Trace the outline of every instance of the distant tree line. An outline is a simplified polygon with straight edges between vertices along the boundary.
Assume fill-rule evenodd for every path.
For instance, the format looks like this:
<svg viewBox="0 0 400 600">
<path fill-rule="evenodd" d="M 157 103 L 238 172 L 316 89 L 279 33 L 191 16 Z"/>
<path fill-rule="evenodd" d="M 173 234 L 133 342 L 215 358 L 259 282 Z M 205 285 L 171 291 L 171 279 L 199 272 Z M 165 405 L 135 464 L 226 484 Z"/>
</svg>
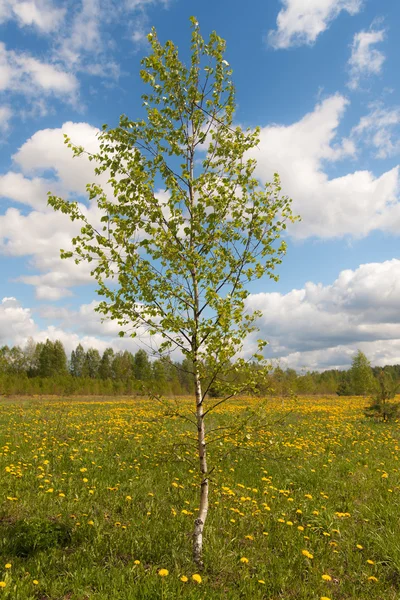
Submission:
<svg viewBox="0 0 400 600">
<path fill-rule="evenodd" d="M 60 340 L 36 343 L 30 338 L 25 348 L 4 346 L 0 348 L 0 394 L 64 394 L 95 395 L 140 394 L 147 388 L 156 393 L 179 395 L 191 392 L 192 380 L 190 374 L 190 366 L 185 361 L 178 363 L 168 359 L 151 361 L 144 350 L 139 350 L 134 354 L 127 351 L 114 352 L 113 348 L 107 348 L 101 355 L 97 349 L 91 348 L 85 351 L 81 343 L 73 350 L 69 359 Z"/>
<path fill-rule="evenodd" d="M 80 343 L 68 358 L 62 342 L 58 340 L 37 343 L 30 339 L 24 348 L 4 346 L 0 348 L 0 393 L 6 395 L 12 394 L 103 395 L 140 395 L 150 390 L 154 393 L 169 395 L 184 395 L 192 392 L 191 366 L 187 360 L 179 362 L 168 359 L 151 361 L 143 349 L 133 354 L 126 350 L 117 352 L 108 347 L 101 355 L 95 347 L 85 350 Z M 298 373 L 293 369 L 273 368 L 264 382 L 259 383 L 258 395 L 270 395 L 286 396 L 291 394 L 306 395 L 334 394 L 343 395 L 367 395 L 376 390 L 379 374 L 384 373 L 386 380 L 394 384 L 400 381 L 400 365 L 391 365 L 371 368 L 369 361 L 361 351 L 355 355 L 350 370 L 332 370 Z M 219 385 L 212 385 L 208 393 L 213 396 L 219 396 Z M 234 376 L 240 379 L 240 372 Z"/>
</svg>

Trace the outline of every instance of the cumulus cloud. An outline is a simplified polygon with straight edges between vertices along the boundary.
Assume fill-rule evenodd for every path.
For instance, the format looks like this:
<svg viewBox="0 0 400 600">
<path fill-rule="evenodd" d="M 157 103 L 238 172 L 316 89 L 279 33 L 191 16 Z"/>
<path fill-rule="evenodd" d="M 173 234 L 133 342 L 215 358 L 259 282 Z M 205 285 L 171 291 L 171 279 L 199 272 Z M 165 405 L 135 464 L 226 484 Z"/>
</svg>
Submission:
<svg viewBox="0 0 400 600">
<path fill-rule="evenodd" d="M 386 57 L 382 51 L 374 48 L 375 45 L 384 41 L 385 37 L 385 29 L 375 29 L 372 27 L 367 31 L 363 30 L 355 34 L 351 48 L 351 56 L 348 62 L 350 76 L 349 85 L 350 89 L 354 90 L 358 89 L 363 78 L 373 75 L 377 75 L 381 73 L 382 67 Z"/>
<path fill-rule="evenodd" d="M 40 59 L 29 51 L 22 51 L 21 47 L 17 48 L 7 48 L 0 41 L 0 92 L 22 96 L 27 100 L 27 106 L 20 110 L 21 114 L 37 113 L 43 115 L 47 113 L 53 98 L 72 103 L 78 111 L 83 108 L 79 98 L 79 77 L 82 73 L 104 79 L 119 79 L 120 69 L 118 62 L 119 45 L 110 33 L 110 25 L 117 23 L 126 27 L 126 38 L 130 35 L 135 44 L 141 44 L 145 39 L 145 31 L 148 26 L 148 10 L 152 7 L 165 7 L 170 3 L 166 0 L 126 0 L 122 2 L 115 0 L 72 0 L 67 3 L 58 3 L 54 0 L 0 0 L 0 24 L 13 20 L 19 27 L 32 30 L 37 34 L 44 36 L 48 45 L 42 49 Z"/>
<path fill-rule="evenodd" d="M 284 49 L 295 46 L 306 44 L 310 45 L 314 43 L 319 35 L 327 29 L 332 21 L 343 11 L 351 15 L 354 15 L 359 12 L 363 4 L 362 0 L 281 0 L 283 7 L 280 11 L 277 18 L 277 29 L 269 31 L 268 40 L 271 46 L 278 49 Z"/>
<path fill-rule="evenodd" d="M 301 223 L 290 228 L 289 234 L 297 238 L 317 237 L 332 238 L 344 236 L 362 237 L 377 229 L 394 232 L 400 232 L 400 205 L 398 200 L 399 182 L 399 167 L 395 167 L 377 177 L 369 171 L 354 171 L 338 177 L 328 176 L 329 166 L 341 160 L 355 157 L 356 149 L 353 138 L 338 139 L 337 131 L 348 102 L 342 95 L 336 94 L 325 99 L 299 121 L 288 126 L 268 125 L 261 129 L 259 145 L 251 151 L 251 156 L 257 160 L 256 174 L 262 182 L 270 181 L 275 171 L 281 175 L 283 191 L 293 198 L 293 210 L 302 217 Z"/>
<path fill-rule="evenodd" d="M 30 309 L 24 308 L 21 305 L 15 298 L 9 297 L 4 297 L 0 305 L 0 345 L 9 344 L 24 344 L 28 337 L 36 332 L 36 327 Z"/>
<path fill-rule="evenodd" d="M 12 110 L 7 106 L 0 106 L 0 131 L 4 133 L 8 131 L 11 118 L 12 118 Z"/>
<path fill-rule="evenodd" d="M 369 113 L 361 118 L 359 123 L 352 129 L 352 137 L 362 141 L 368 146 L 374 148 L 376 158 L 384 159 L 397 154 L 400 152 L 400 138 L 399 134 L 400 118 L 400 107 L 388 108 L 376 103 L 370 107 L 371 109 Z"/>
<path fill-rule="evenodd" d="M 61 99 L 72 101 L 76 100 L 79 85 L 75 76 L 56 65 L 40 61 L 27 53 L 13 51 L 7 49 L 4 43 L 0 42 L 0 92 L 12 92 L 18 94 L 22 94 L 27 97 L 48 96 L 55 96 Z"/>
<path fill-rule="evenodd" d="M 286 294 L 274 293 L 251 294 L 247 300 L 249 310 L 262 310 L 263 316 L 257 321 L 261 331 L 255 335 L 268 340 L 267 353 L 268 358 L 279 361 L 283 367 L 304 369 L 348 368 L 357 349 L 362 349 L 374 365 L 400 364 L 400 315 L 398 308 L 400 301 L 400 260 L 395 259 L 384 262 L 364 264 L 354 270 L 343 270 L 332 284 L 326 285 L 309 282 L 301 289 L 296 289 Z M 0 344 L 5 343 L 24 345 L 30 336 L 39 341 L 61 339 L 69 352 L 80 342 L 85 348 L 96 347 L 101 351 L 110 346 L 117 350 L 128 349 L 134 352 L 142 345 L 155 348 L 161 339 L 151 341 L 145 330 L 139 330 L 138 339 L 118 338 L 119 326 L 114 320 L 101 321 L 101 316 L 95 310 L 97 302 L 82 305 L 75 309 L 43 304 L 38 311 L 40 319 L 52 323 L 47 327 L 39 327 L 35 320 L 35 314 L 31 309 L 23 307 L 15 298 L 5 298 L 0 306 Z M 252 338 L 245 348 L 250 353 L 252 349 Z"/>
<path fill-rule="evenodd" d="M 63 21 L 66 12 L 66 8 L 57 7 L 51 0 L 0 0 L 0 23 L 11 20 L 15 20 L 20 27 L 33 27 L 41 33 L 49 33 L 58 29 Z"/>
<path fill-rule="evenodd" d="M 356 154 L 355 140 L 372 130 L 365 120 L 348 138 L 338 138 L 337 131 L 348 102 L 343 96 L 338 94 L 325 99 L 299 121 L 290 125 L 268 125 L 261 129 L 260 144 L 250 153 L 257 161 L 256 174 L 261 181 L 269 181 L 276 170 L 281 175 L 283 191 L 294 198 L 293 208 L 295 213 L 301 215 L 302 223 L 289 227 L 289 234 L 296 238 L 331 238 L 345 236 L 362 237 L 376 229 L 398 233 L 400 226 L 400 208 L 398 200 L 399 173 L 398 166 L 378 176 L 368 171 L 354 171 L 338 177 L 328 177 L 329 166 L 345 159 L 353 159 Z M 34 274 L 24 274 L 21 280 L 35 287 L 39 298 L 55 299 L 70 293 L 70 288 L 90 281 L 89 269 L 82 265 L 78 268 L 72 262 L 59 260 L 59 248 L 69 249 L 71 239 L 78 231 L 79 225 L 47 207 L 47 191 L 51 190 L 58 195 L 80 199 L 86 195 L 85 189 L 88 182 L 99 181 L 108 192 L 106 174 L 98 179 L 93 172 L 93 164 L 84 156 L 74 160 L 63 139 L 64 132 L 77 144 L 95 153 L 98 148 L 98 130 L 86 123 L 67 122 L 61 128 L 40 130 L 27 140 L 13 156 L 14 168 L 0 177 L 0 196 L 33 209 L 28 215 L 12 205 L 0 219 L 0 251 L 11 256 L 29 256 Z M 99 222 L 101 215 L 96 205 L 82 205 L 93 223 Z"/>
<path fill-rule="evenodd" d="M 70 11 L 67 16 L 68 26 L 61 33 L 55 45 L 55 51 L 59 59 L 72 67 L 76 72 L 81 71 L 92 75 L 117 79 L 120 74 L 119 66 L 113 57 L 116 53 L 118 47 L 115 41 L 110 37 L 106 26 L 117 21 L 125 26 L 128 34 L 136 45 L 142 44 L 145 39 L 146 30 L 149 26 L 148 11 L 151 7 L 168 7 L 169 0 L 126 0 L 122 2 L 115 0 L 81 0 L 75 11 Z"/>
<path fill-rule="evenodd" d="M 14 297 L 3 299 L 0 303 L 0 346 L 6 344 L 24 347 L 31 336 L 36 342 L 43 342 L 47 339 L 53 340 L 61 340 L 68 354 L 80 343 L 86 349 L 95 348 L 102 352 L 108 347 L 112 347 L 115 351 L 128 350 L 134 353 L 143 346 L 148 349 L 156 349 L 161 340 L 158 335 L 151 341 L 147 332 L 139 330 L 136 338 L 126 337 L 122 338 L 118 335 L 120 328 L 115 321 L 108 320 L 102 322 L 102 318 L 95 310 L 96 302 L 81 305 L 78 309 L 74 310 L 64 307 L 44 305 L 36 311 L 25 307 Z M 38 314 L 42 320 L 52 322 L 47 326 L 39 326 L 35 318 Z"/>
<path fill-rule="evenodd" d="M 16 207 L 9 207 L 0 218 L 0 253 L 10 256 L 28 256 L 30 268 L 37 272 L 33 275 L 20 275 L 19 280 L 29 285 L 34 285 L 38 299 L 54 300 L 71 294 L 70 287 L 85 284 L 91 281 L 89 264 L 83 263 L 77 265 L 72 261 L 61 260 L 59 256 L 60 247 L 66 250 L 71 248 L 71 239 L 79 233 L 80 226 L 78 222 L 72 222 L 64 215 L 47 206 L 47 192 L 51 191 L 56 194 L 66 197 L 80 198 L 84 196 L 87 182 L 97 180 L 106 187 L 106 177 L 96 177 L 93 172 L 93 165 L 84 155 L 78 160 L 73 161 L 71 150 L 64 145 L 63 133 L 68 134 L 77 145 L 82 145 L 90 151 L 98 151 L 97 129 L 85 123 L 65 123 L 62 128 L 42 130 L 37 132 L 23 144 L 13 157 L 14 170 L 0 176 L 0 196 L 13 202 L 33 208 L 27 215 Z M 98 206 L 81 204 L 81 209 L 94 224 L 98 223 L 101 216 Z M 53 174 L 44 178 L 43 173 Z"/>
<path fill-rule="evenodd" d="M 301 289 L 296 289 L 286 294 L 272 293 L 264 293 L 252 294 L 246 302 L 250 310 L 261 310 L 264 314 L 258 323 L 263 338 L 269 340 L 268 356 L 272 358 L 280 358 L 283 364 L 295 368 L 341 368 L 350 364 L 352 356 L 357 348 L 366 349 L 369 357 L 375 364 L 400 363 L 400 315 L 398 308 L 400 301 L 400 260 L 395 259 L 381 263 L 371 263 L 362 265 L 356 270 L 343 270 L 331 285 L 325 285 L 309 282 Z"/>
<path fill-rule="evenodd" d="M 80 343 L 87 349 L 92 346 L 100 351 L 104 351 L 106 347 L 111 345 L 109 341 L 102 340 L 99 336 L 81 335 L 74 331 L 68 331 L 53 325 L 43 328 L 36 323 L 32 309 L 23 307 L 21 303 L 15 298 L 11 297 L 5 297 L 0 304 L 0 345 L 17 345 L 24 347 L 31 336 L 36 342 L 43 342 L 47 339 L 54 341 L 58 339 L 62 341 L 68 354 Z M 118 349 L 117 345 L 113 346 Z M 129 339 L 125 343 L 129 343 Z"/>
</svg>

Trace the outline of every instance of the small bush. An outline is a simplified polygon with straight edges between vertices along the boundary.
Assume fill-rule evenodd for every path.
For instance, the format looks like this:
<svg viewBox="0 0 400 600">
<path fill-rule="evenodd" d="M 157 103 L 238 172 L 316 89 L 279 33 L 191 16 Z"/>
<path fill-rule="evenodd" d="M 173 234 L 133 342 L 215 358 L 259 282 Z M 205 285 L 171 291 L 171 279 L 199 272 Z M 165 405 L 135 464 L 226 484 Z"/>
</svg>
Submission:
<svg viewBox="0 0 400 600">
<path fill-rule="evenodd" d="M 71 539 L 71 530 L 66 524 L 49 520 L 34 519 L 28 520 L 21 520 L 7 526 L 3 532 L 3 551 L 10 555 L 22 557 L 27 557 L 32 555 L 39 551 L 50 549 L 56 547 L 64 547 L 68 545 Z"/>
<path fill-rule="evenodd" d="M 378 420 L 387 421 L 393 420 L 398 416 L 400 409 L 400 403 L 392 401 L 398 391 L 399 385 L 394 385 L 392 380 L 383 370 L 377 378 L 379 387 L 375 395 L 371 399 L 371 404 L 365 408 L 364 414 L 368 417 L 373 417 Z"/>
</svg>

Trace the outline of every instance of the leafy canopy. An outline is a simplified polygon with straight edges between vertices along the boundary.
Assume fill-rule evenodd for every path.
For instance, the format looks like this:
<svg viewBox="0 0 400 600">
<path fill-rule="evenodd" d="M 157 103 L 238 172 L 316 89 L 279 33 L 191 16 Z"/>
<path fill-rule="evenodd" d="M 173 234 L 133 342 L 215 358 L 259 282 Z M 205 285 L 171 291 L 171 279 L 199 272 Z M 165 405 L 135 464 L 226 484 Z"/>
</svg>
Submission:
<svg viewBox="0 0 400 600">
<path fill-rule="evenodd" d="M 124 336 L 127 325 L 132 328 L 132 336 L 140 328 L 163 339 L 158 349 L 162 353 L 177 347 L 191 361 L 199 365 L 207 363 L 208 374 L 228 365 L 241 350 L 248 335 L 256 329 L 255 320 L 260 313 L 247 311 L 248 283 L 264 276 L 277 280 L 275 269 L 287 249 L 280 237 L 288 220 L 293 220 L 289 198 L 282 196 L 278 174 L 274 175 L 273 181 L 264 185 L 254 176 L 255 162 L 247 153 L 258 144 L 259 130 L 244 129 L 234 125 L 235 97 L 229 64 L 224 58 L 225 42 L 213 31 L 207 44 L 201 36 L 197 21 L 192 17 L 191 58 L 188 67 L 179 59 L 177 47 L 169 40 L 162 46 L 153 28 L 148 37 L 151 47 L 151 54 L 142 60 L 141 78 L 150 88 L 142 97 L 147 118 L 133 122 L 123 114 L 116 128 L 104 126 L 99 138 L 99 152 L 88 157 L 96 163 L 95 174 L 108 174 L 112 195 L 95 182 L 87 186 L 90 201 L 97 204 L 102 213 L 101 223 L 90 223 L 79 204 L 49 194 L 49 204 L 83 223 L 80 233 L 73 239 L 74 251 L 61 251 L 64 258 L 75 257 L 76 263 L 83 260 L 95 263 L 91 273 L 98 283 L 98 292 L 103 298 L 97 310 L 119 322 Z M 86 151 L 66 138 L 66 142 L 77 157 Z M 260 340 L 255 359 L 262 359 L 259 353 L 265 343 Z"/>
</svg>

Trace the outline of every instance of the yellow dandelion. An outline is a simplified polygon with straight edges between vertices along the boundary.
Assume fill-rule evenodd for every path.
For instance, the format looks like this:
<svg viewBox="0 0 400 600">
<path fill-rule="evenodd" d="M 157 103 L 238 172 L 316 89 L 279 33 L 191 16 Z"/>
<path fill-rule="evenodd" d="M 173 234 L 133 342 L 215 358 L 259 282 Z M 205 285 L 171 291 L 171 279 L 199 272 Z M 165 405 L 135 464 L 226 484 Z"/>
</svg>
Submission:
<svg viewBox="0 0 400 600">
<path fill-rule="evenodd" d="M 183 574 L 180 578 L 181 581 L 185 583 L 188 582 L 188 577 L 184 575 Z"/>
<path fill-rule="evenodd" d="M 313 559 L 313 554 L 312 554 L 307 550 L 302 550 L 302 555 L 306 557 L 306 558 Z"/>
<path fill-rule="evenodd" d="M 134 563 L 136 565 L 140 565 L 141 564 L 140 560 L 135 560 Z"/>
<path fill-rule="evenodd" d="M 7 563 L 6 565 L 5 563 L 5 568 L 8 569 L 9 569 L 13 566 L 12 565 L 11 563 Z"/>
<path fill-rule="evenodd" d="M 258 583 L 265 585 L 265 581 L 263 580 L 258 580 Z"/>
<path fill-rule="evenodd" d="M 328 597 L 324 596 L 319 599 L 321 600 L 332 600 Z"/>
<path fill-rule="evenodd" d="M 198 574 L 193 574 L 192 577 L 193 581 L 194 581 L 199 584 L 202 582 L 202 579 L 200 575 Z"/>
<path fill-rule="evenodd" d="M 169 571 L 166 569 L 160 569 L 158 572 L 159 576 L 164 577 L 168 576 L 169 575 Z"/>
<path fill-rule="evenodd" d="M 370 559 L 369 558 L 366 562 L 371 565 L 373 565 L 376 563 L 372 560 Z"/>
<path fill-rule="evenodd" d="M 39 583 L 39 581 L 35 579 L 35 581 L 34 579 L 32 583 L 35 585 L 38 585 Z"/>
<path fill-rule="evenodd" d="M 326 581 L 332 581 L 332 577 L 331 576 L 327 574 L 323 574 L 322 577 L 323 580 Z"/>
<path fill-rule="evenodd" d="M 249 563 L 249 559 L 245 557 L 241 557 L 240 559 L 240 563 L 241 562 L 245 564 Z"/>
<path fill-rule="evenodd" d="M 0 581 L 0 588 L 2 588 L 6 587 L 6 582 L 2 581 Z"/>
<path fill-rule="evenodd" d="M 379 579 L 374 576 L 370 576 L 366 579 L 368 579 L 368 581 L 375 582 L 379 581 L 377 580 Z"/>
<path fill-rule="evenodd" d="M 359 544 L 358 545 L 357 543 L 356 548 L 362 550 L 363 548 L 363 546 Z"/>
</svg>

